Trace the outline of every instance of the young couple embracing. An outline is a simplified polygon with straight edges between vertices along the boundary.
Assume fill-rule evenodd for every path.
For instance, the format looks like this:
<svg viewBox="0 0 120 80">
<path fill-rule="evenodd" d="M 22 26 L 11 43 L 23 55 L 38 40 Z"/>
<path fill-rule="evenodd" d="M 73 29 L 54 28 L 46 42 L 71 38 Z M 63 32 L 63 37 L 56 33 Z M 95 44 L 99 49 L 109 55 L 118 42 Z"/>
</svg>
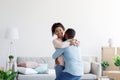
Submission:
<svg viewBox="0 0 120 80">
<path fill-rule="evenodd" d="M 83 69 L 81 55 L 79 47 L 79 41 L 75 39 L 74 38 L 76 33 L 74 29 L 70 28 L 67 29 L 66 32 L 65 29 L 63 25 L 60 23 L 55 23 L 52 25 L 51 32 L 52 30 L 52 35 L 56 35 L 57 37 L 57 38 L 53 40 L 53 44 L 56 50 L 53 54 L 52 56 L 55 60 L 56 65 L 55 67 L 56 75 L 56 79 L 54 80 L 80 80 L 80 79 L 83 74 Z M 65 31 L 65 33 L 63 36 L 64 30 Z"/>
</svg>

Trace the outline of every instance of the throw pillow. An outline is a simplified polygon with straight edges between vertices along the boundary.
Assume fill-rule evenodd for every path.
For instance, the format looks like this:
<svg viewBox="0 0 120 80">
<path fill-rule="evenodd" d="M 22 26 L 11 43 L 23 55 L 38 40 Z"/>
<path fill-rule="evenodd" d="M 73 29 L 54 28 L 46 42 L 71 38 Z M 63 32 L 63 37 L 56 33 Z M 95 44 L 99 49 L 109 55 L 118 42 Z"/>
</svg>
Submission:
<svg viewBox="0 0 120 80">
<path fill-rule="evenodd" d="M 38 64 L 40 65 L 36 68 L 35 69 L 38 73 L 39 74 L 47 74 L 48 72 L 48 64 Z"/>
<path fill-rule="evenodd" d="M 89 73 L 91 69 L 91 63 L 86 61 L 83 62 L 84 73 Z"/>
<path fill-rule="evenodd" d="M 37 74 L 37 70 L 36 72 L 35 70 L 31 68 L 19 67 L 17 68 L 19 73 L 26 74 Z"/>
<path fill-rule="evenodd" d="M 30 68 L 35 68 L 39 66 L 40 65 L 36 62 L 30 61 L 25 61 L 27 62 L 22 62 L 18 64 L 19 67 L 23 67 Z"/>
<path fill-rule="evenodd" d="M 92 67 L 91 72 L 95 74 L 97 74 L 98 73 L 100 68 L 100 64 L 95 62 L 90 63 L 93 65 L 91 65 Z"/>
</svg>

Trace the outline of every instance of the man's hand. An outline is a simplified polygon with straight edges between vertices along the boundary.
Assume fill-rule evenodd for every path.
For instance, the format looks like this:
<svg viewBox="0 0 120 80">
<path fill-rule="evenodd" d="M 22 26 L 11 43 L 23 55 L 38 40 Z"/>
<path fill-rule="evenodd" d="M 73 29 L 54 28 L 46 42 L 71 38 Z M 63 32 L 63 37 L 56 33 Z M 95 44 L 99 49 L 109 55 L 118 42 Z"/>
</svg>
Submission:
<svg viewBox="0 0 120 80">
<path fill-rule="evenodd" d="M 70 45 L 79 46 L 80 43 L 81 42 L 76 39 L 73 39 L 70 41 Z"/>
</svg>

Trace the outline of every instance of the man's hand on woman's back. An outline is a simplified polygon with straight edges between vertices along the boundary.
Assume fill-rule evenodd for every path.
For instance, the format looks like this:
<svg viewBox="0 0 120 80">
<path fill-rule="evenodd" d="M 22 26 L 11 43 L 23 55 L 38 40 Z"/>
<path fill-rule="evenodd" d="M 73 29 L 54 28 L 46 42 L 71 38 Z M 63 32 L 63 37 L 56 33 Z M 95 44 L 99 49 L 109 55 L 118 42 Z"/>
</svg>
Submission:
<svg viewBox="0 0 120 80">
<path fill-rule="evenodd" d="M 80 45 L 80 41 L 76 40 L 78 39 L 73 39 L 70 41 L 70 45 L 79 46 Z"/>
</svg>

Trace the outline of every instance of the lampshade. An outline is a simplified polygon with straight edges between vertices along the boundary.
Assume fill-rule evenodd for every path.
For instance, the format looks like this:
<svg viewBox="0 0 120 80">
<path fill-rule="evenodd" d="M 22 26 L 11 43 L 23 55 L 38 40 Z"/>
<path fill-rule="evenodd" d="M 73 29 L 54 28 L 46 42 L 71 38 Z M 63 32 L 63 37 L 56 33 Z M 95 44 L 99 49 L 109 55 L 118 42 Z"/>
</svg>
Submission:
<svg viewBox="0 0 120 80">
<path fill-rule="evenodd" d="M 13 28 L 9 28 L 6 30 L 5 37 L 7 39 L 9 39 L 14 40 L 19 39 L 19 33 L 17 28 L 15 27 L 11 27 Z"/>
</svg>

